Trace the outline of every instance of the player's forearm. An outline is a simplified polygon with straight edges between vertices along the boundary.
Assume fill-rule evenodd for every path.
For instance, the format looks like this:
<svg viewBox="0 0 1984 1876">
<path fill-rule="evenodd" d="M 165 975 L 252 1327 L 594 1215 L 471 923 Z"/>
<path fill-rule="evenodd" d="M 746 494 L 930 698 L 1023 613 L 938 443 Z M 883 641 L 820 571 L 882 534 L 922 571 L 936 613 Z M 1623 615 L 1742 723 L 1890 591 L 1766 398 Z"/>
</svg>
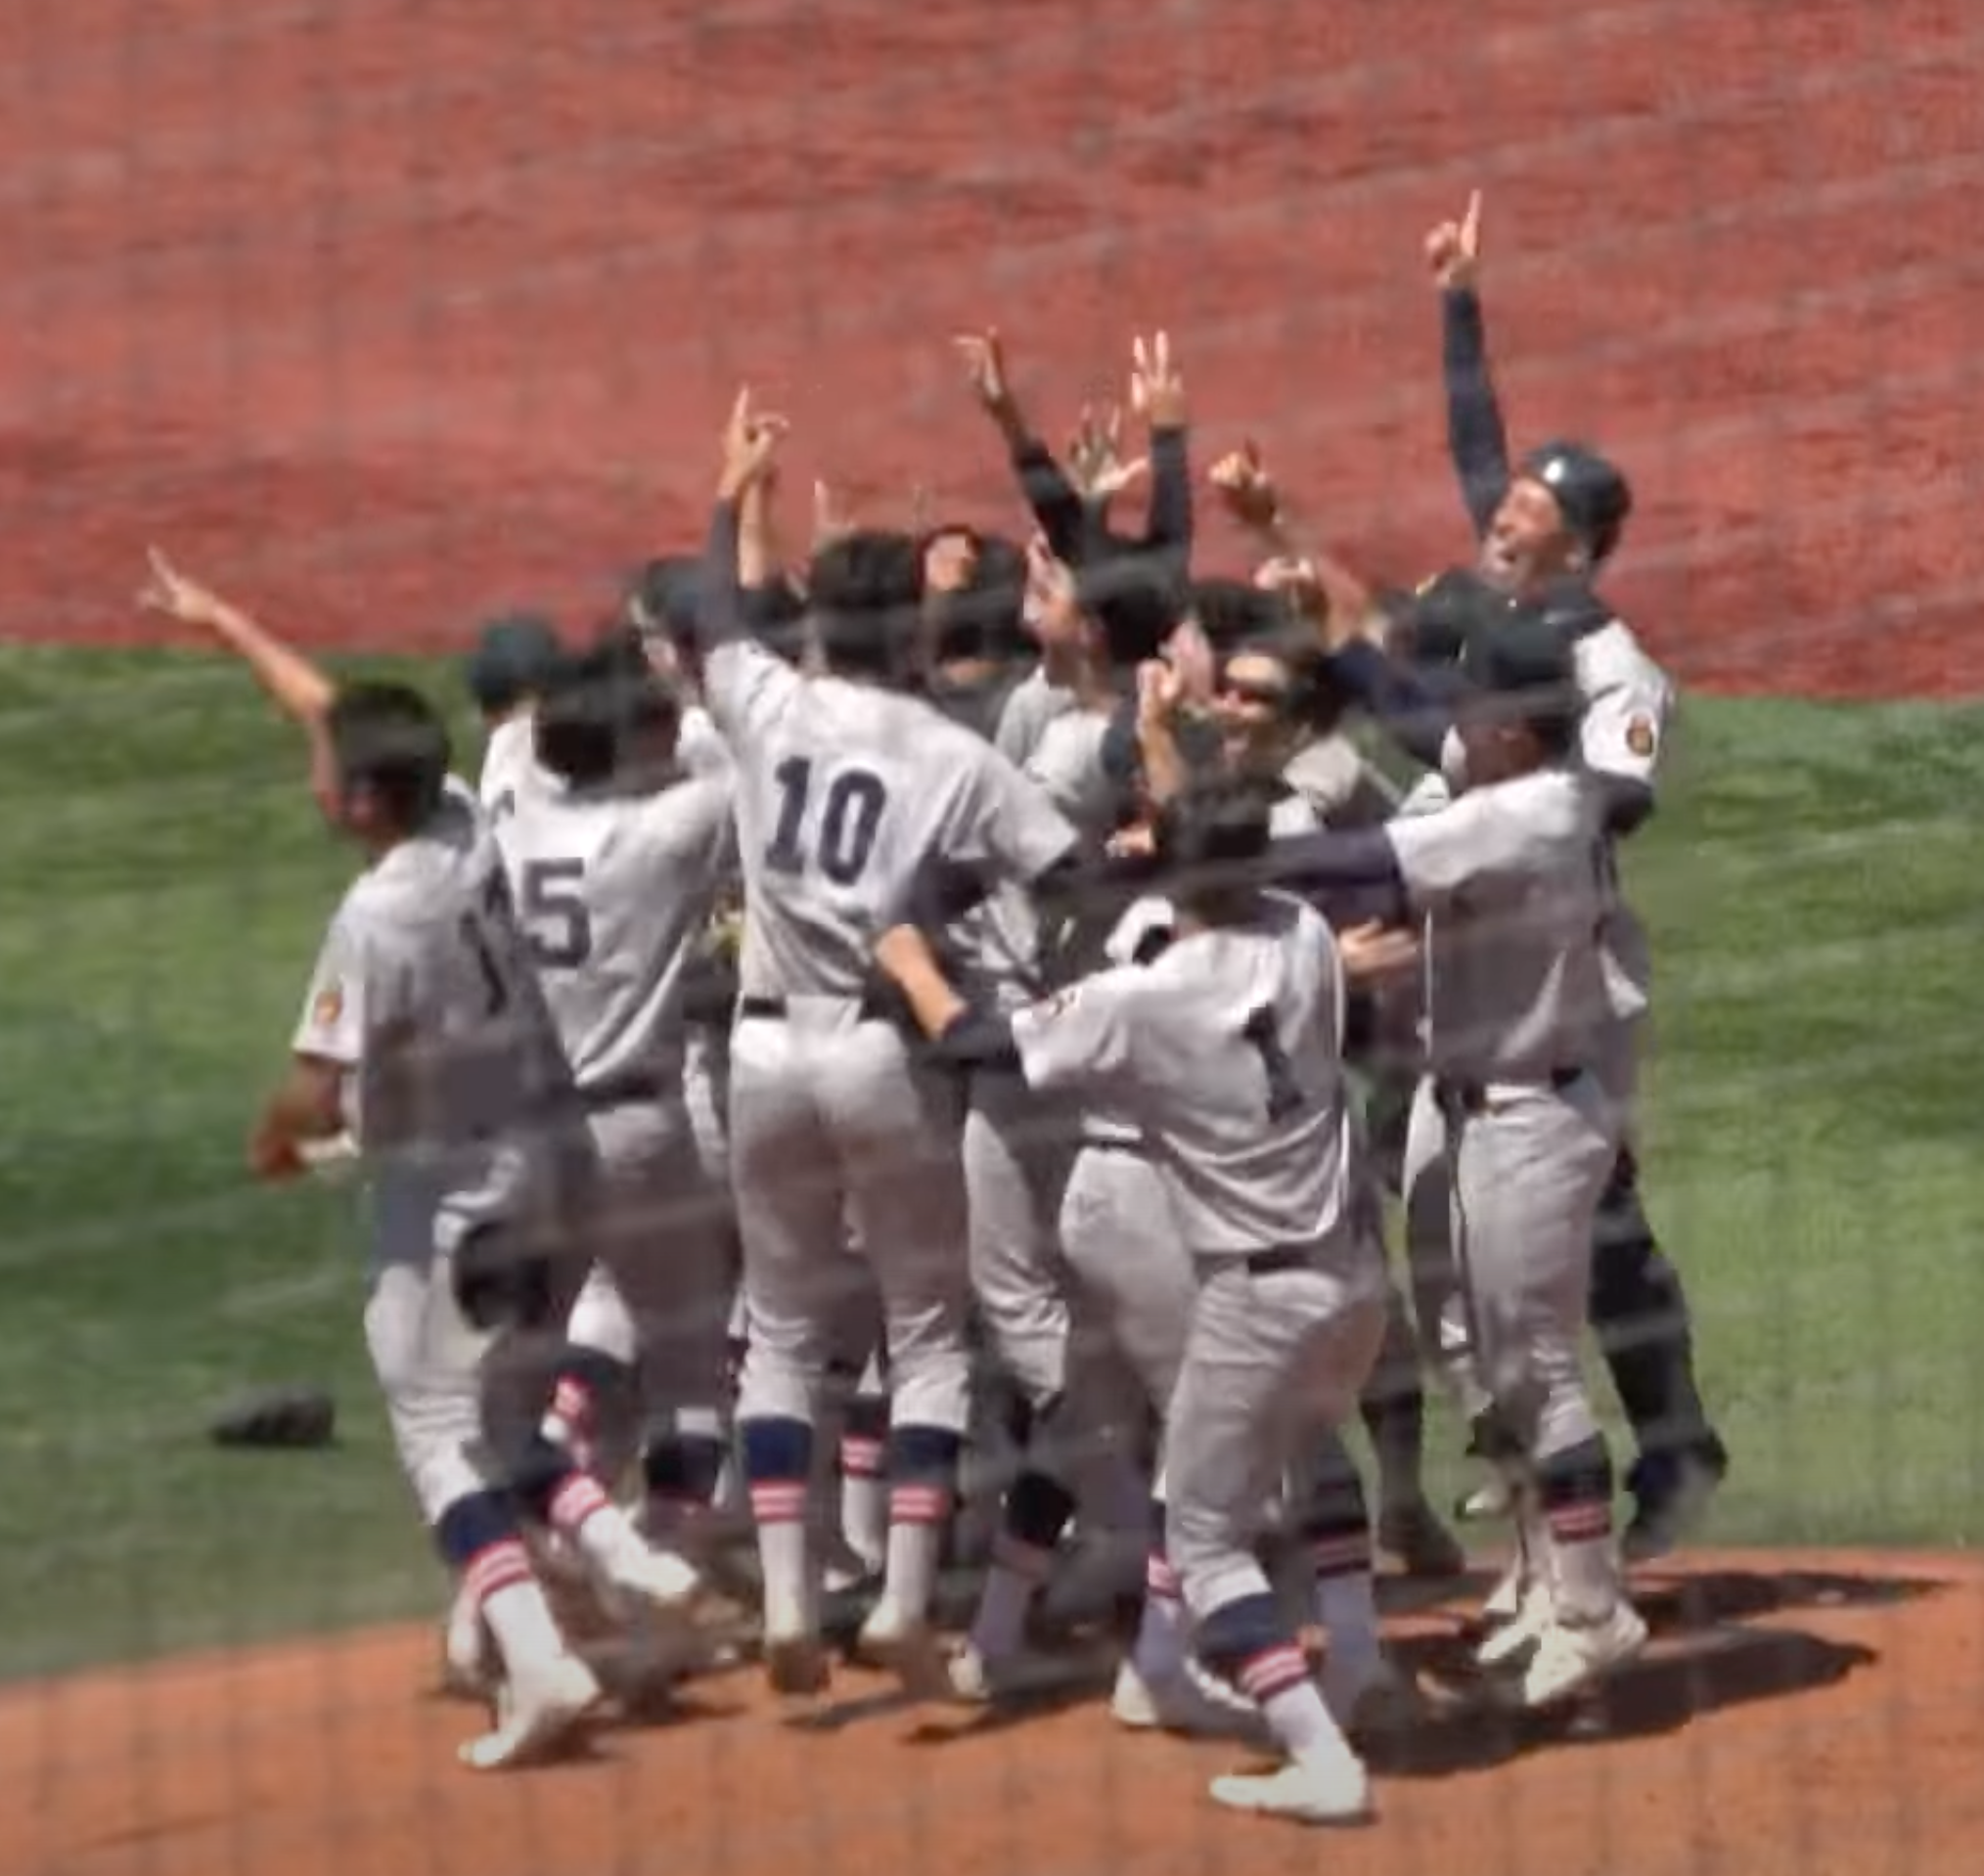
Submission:
<svg viewBox="0 0 1984 1876">
<path fill-rule="evenodd" d="M 740 500 L 733 496 L 723 496 L 713 508 L 699 589 L 695 630 L 699 650 L 706 656 L 719 647 L 746 636 L 739 566 L 741 526 Z"/>
<path fill-rule="evenodd" d="M 1450 289 L 1442 294 L 1442 350 L 1450 452 L 1465 501 L 1477 533 L 1485 531 L 1508 486 L 1510 475 L 1506 430 L 1489 368 L 1482 304 L 1473 288 Z"/>
<path fill-rule="evenodd" d="M 1027 505 L 1056 558 L 1072 565 L 1082 561 L 1090 531 L 1090 514 L 1084 498 L 1045 445 L 1022 429 L 1008 434 L 1010 456 Z"/>
<path fill-rule="evenodd" d="M 211 628 L 218 637 L 247 663 L 258 684 L 285 715 L 305 728 L 324 723 L 336 694 L 335 683 L 311 661 L 237 606 L 223 604 L 210 613 Z"/>
<path fill-rule="evenodd" d="M 1181 425 L 1154 429 L 1150 433 L 1151 475 L 1150 505 L 1145 547 L 1177 556 L 1181 563 L 1188 561 L 1193 542 L 1194 512 L 1186 428 Z"/>
<path fill-rule="evenodd" d="M 769 485 L 756 482 L 741 499 L 739 514 L 739 550 L 737 561 L 739 586 L 744 589 L 762 588 L 771 585 L 783 567 Z"/>
<path fill-rule="evenodd" d="M 1411 671 L 1369 642 L 1359 640 L 1343 646 L 1330 656 L 1329 673 L 1393 740 L 1426 768 L 1439 768 L 1442 744 L 1453 726 L 1453 708 Z"/>
</svg>

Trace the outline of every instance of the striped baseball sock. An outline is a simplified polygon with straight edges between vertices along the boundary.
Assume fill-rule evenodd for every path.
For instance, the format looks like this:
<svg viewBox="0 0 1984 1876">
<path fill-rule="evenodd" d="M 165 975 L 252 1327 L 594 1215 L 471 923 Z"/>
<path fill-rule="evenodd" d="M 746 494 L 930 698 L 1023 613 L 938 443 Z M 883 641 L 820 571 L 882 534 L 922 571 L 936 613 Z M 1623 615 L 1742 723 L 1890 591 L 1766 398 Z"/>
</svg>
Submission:
<svg viewBox="0 0 1984 1876">
<path fill-rule="evenodd" d="M 1146 1590 L 1132 1656 L 1137 1672 L 1147 1683 L 1173 1680 L 1184 1672 L 1190 1626 L 1178 1575 L 1161 1548 L 1152 1550 L 1147 1562 Z"/>
<path fill-rule="evenodd" d="M 465 1578 L 466 1587 L 491 1631 L 507 1668 L 513 1672 L 530 1670 L 564 1653 L 564 1642 L 520 1540 L 509 1539 L 487 1547 L 471 1560 Z"/>
<path fill-rule="evenodd" d="M 1331 1667 L 1339 1672 L 1377 1664 L 1382 1655 L 1375 1594 L 1372 1541 L 1368 1526 L 1310 1537 L 1315 1619 L 1328 1638 Z"/>
</svg>

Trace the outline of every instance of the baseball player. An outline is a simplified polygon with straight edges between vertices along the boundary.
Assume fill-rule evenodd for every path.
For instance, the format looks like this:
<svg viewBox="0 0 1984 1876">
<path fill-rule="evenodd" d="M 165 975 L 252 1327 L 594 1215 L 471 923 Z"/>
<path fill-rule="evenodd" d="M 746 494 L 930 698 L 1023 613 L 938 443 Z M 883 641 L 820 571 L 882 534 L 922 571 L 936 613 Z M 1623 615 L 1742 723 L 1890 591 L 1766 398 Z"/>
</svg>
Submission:
<svg viewBox="0 0 1984 1876">
<path fill-rule="evenodd" d="M 923 701 L 890 689 L 920 603 L 918 558 L 886 537 L 849 535 L 816 554 L 807 586 L 821 675 L 804 674 L 766 651 L 744 629 L 737 565 L 741 499 L 766 481 L 780 426 L 740 398 L 727 429 L 699 618 L 709 708 L 738 764 L 738 827 L 745 894 L 739 1016 L 732 1043 L 732 1153 L 751 1330 L 740 1385 L 739 1420 L 765 1582 L 765 1656 L 775 1688 L 808 1694 L 825 1685 L 818 1586 L 806 1526 L 814 1413 L 846 1281 L 845 1220 L 881 1294 L 892 1403 L 888 1456 L 893 1497 L 882 1595 L 862 1629 L 861 1647 L 921 1692 L 946 1685 L 926 1621 L 969 1400 L 961 1181 L 946 1090 L 918 1068 L 873 979 L 873 939 L 906 914 L 938 862 L 980 869 L 1027 884 L 1069 857 L 1073 830 L 995 751 Z"/>
<path fill-rule="evenodd" d="M 534 785 L 537 778 L 531 751 L 531 710 L 536 695 L 562 653 L 556 627 L 541 615 L 527 612 L 503 615 L 486 623 L 465 668 L 466 683 L 484 726 L 485 743 L 477 792 L 485 812 L 498 817 L 509 812 L 520 794 Z"/>
<path fill-rule="evenodd" d="M 584 1156 L 570 1122 L 570 1075 L 510 906 L 500 860 L 472 791 L 449 775 L 446 730 L 418 692 L 386 683 L 336 688 L 270 633 L 154 556 L 146 606 L 206 628 L 239 651 L 310 739 L 313 792 L 332 826 L 366 851 L 369 863 L 334 916 L 313 973 L 288 1073 L 265 1106 L 250 1144 L 250 1165 L 265 1179 L 294 1178 L 323 1143 L 348 1136 L 367 1173 L 372 1263 L 364 1327 L 401 1460 L 440 1554 L 468 1586 L 505 1666 L 495 1731 L 463 1747 L 463 1762 L 479 1770 L 518 1764 L 553 1749 L 588 1720 L 601 1692 L 589 1670 L 568 1651 L 533 1574 L 518 1522 L 519 1500 L 571 1541 L 609 1591 L 666 1610 L 687 1611 L 701 1586 L 682 1559 L 650 1550 L 593 1481 L 568 1464 L 543 1464 L 537 1449 L 486 1441 L 485 1404 L 504 1395 L 504 1367 L 557 1321 L 560 1288 L 571 1278 L 563 1207 Z"/>
<path fill-rule="evenodd" d="M 1384 1261 L 1354 1200 L 1357 1139 L 1340 1070 L 1343 971 L 1323 917 L 1292 900 L 1231 884 L 1200 890 L 1194 870 L 1255 860 L 1269 843 L 1268 804 L 1256 784 L 1223 779 L 1189 787 L 1160 811 L 1154 843 L 1177 908 L 1177 935 L 1151 962 L 1109 969 L 1008 1016 L 970 1006 L 944 979 L 922 933 L 907 927 L 888 934 L 879 954 L 927 1033 L 957 1060 L 1013 1062 L 1034 1087 L 1060 1089 L 1135 1118 L 1156 1154 L 1177 1227 L 1197 1268 L 1189 1333 L 1166 1426 L 1167 1551 L 1180 1577 L 1200 1656 L 1257 1705 L 1289 1763 L 1274 1774 L 1218 1778 L 1211 1793 L 1220 1804 L 1311 1823 L 1345 1822 L 1369 1813 L 1369 1783 L 1286 1626 L 1254 1552 L 1263 1511 L 1297 1453 L 1350 1410 L 1382 1338 Z M 1368 1576 L 1362 1597 L 1332 1611 L 1331 1653 L 1380 1660 Z M 1340 1507 L 1345 1533 L 1369 1542 L 1361 1493 Z"/>
<path fill-rule="evenodd" d="M 1672 684 L 1645 653 L 1634 634 L 1589 587 L 1613 553 L 1631 509 L 1630 488 L 1615 467 L 1582 444 L 1548 442 L 1511 468 L 1503 418 L 1490 377 L 1479 290 L 1482 201 L 1477 191 L 1461 222 L 1442 223 L 1426 240 L 1427 260 L 1441 292 L 1450 450 L 1470 517 L 1480 540 L 1479 570 L 1508 593 L 1552 594 L 1559 624 L 1574 646 L 1585 763 L 1606 784 L 1612 839 L 1629 835 L 1651 811 L 1674 695 Z M 1591 1316 L 1641 1452 L 1629 1477 L 1638 1509 L 1624 1541 L 1629 1557 L 1643 1561 L 1664 1553 L 1727 1472 L 1728 1452 L 1709 1420 L 1695 1378 L 1690 1317 L 1679 1273 L 1659 1250 L 1639 1197 L 1636 1157 L 1624 1142 L 1600 1213 Z M 1616 1019 L 1601 1064 L 1615 1100 L 1630 1108 L 1650 974 L 1645 932 L 1618 891 L 1614 870 L 1606 902 L 1606 967 Z"/>
<path fill-rule="evenodd" d="M 519 920 L 573 1074 L 600 1171 L 586 1192 L 579 1238 L 590 1272 L 572 1314 L 547 1433 L 608 1482 L 619 1474 L 621 1454 L 596 1455 L 602 1410 L 638 1402 L 647 1414 L 670 1416 L 645 1446 L 649 1536 L 674 1539 L 713 1499 L 726 1452 L 723 1428 L 732 1274 L 724 1195 L 705 1176 L 686 1096 L 689 1018 L 704 930 L 736 865 L 729 765 L 690 776 L 678 760 L 681 706 L 630 640 L 614 639 L 565 661 L 542 686 L 534 721 L 535 763 L 563 786 L 526 792 L 497 829 Z"/>
<path fill-rule="evenodd" d="M 1583 1383 L 1577 1352 L 1592 1266 L 1592 1224 L 1616 1152 L 1620 1116 L 1598 1070 L 1612 1018 L 1601 931 L 1605 900 L 1605 797 L 1579 760 L 1580 708 L 1570 647 L 1540 607 L 1497 603 L 1463 649 L 1463 671 L 1475 692 L 1455 717 L 1468 782 L 1444 808 L 1401 817 L 1373 832 L 1284 843 L 1277 875 L 1338 887 L 1394 884 L 1427 919 L 1426 1062 L 1409 1127 L 1405 1178 L 1409 1248 L 1423 1327 L 1436 1323 L 1438 1344 L 1471 1425 L 1474 1448 L 1511 1481 L 1531 1588 L 1518 1621 L 1483 1646 L 1484 1665 L 1521 1664 L 1520 1698 L 1535 1708 L 1562 1700 L 1643 1648 L 1646 1629 L 1622 1592 L 1611 1526 L 1612 1466 Z M 1338 606 L 1323 614 L 1339 675 L 1360 694 L 1379 689 L 1382 654 L 1359 637 L 1361 612 Z"/>
</svg>

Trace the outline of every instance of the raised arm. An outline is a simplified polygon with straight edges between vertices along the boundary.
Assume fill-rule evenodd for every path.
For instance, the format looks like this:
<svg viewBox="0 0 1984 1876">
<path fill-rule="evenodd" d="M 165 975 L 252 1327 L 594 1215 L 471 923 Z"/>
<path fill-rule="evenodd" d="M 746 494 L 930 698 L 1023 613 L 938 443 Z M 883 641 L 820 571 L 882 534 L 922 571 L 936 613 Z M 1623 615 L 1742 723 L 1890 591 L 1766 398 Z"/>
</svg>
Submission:
<svg viewBox="0 0 1984 1876">
<path fill-rule="evenodd" d="M 1506 429 L 1489 369 L 1483 314 L 1478 291 L 1482 197 L 1476 190 L 1462 220 L 1441 223 L 1425 239 L 1426 261 L 1442 295 L 1442 355 L 1450 453 L 1475 533 L 1484 533 L 1509 485 L 1510 463 Z"/>
<path fill-rule="evenodd" d="M 699 648 L 705 659 L 722 646 L 747 638 L 740 557 L 745 506 L 768 479 L 777 444 L 787 425 L 782 419 L 752 410 L 748 389 L 739 393 L 723 434 L 721 467 L 699 587 L 695 625 Z"/>
<path fill-rule="evenodd" d="M 285 715 L 311 734 L 322 728 L 336 694 L 336 684 L 322 669 L 245 611 L 182 574 L 155 547 L 150 554 L 150 578 L 138 597 L 141 607 L 205 631 L 245 660 L 262 690 Z"/>
<path fill-rule="evenodd" d="M 977 402 L 998 428 L 1031 513 L 1058 557 L 1072 561 L 1080 558 L 1087 539 L 1090 513 L 1079 489 L 1028 425 L 1010 380 L 1003 343 L 997 330 L 959 335 L 954 341 L 966 368 L 968 382 Z"/>
<path fill-rule="evenodd" d="M 1167 335 L 1159 331 L 1150 342 L 1139 336 L 1133 342 L 1132 406 L 1149 425 L 1151 487 L 1144 545 L 1148 550 L 1176 555 L 1182 570 L 1189 560 L 1193 541 L 1194 512 L 1187 440 L 1188 411 L 1184 381 L 1176 367 Z"/>
</svg>

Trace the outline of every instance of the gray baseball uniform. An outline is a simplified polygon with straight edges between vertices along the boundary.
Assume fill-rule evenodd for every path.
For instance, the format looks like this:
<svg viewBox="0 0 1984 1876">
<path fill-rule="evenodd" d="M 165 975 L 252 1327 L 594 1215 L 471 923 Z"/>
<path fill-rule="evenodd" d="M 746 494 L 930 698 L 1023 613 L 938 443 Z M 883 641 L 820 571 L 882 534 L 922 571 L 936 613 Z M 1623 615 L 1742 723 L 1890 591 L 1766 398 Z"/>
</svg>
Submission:
<svg viewBox="0 0 1984 1876">
<path fill-rule="evenodd" d="M 460 1316 L 452 1283 L 452 1258 L 473 1230 L 525 1230 L 549 1245 L 565 1192 L 561 1171 L 572 1164 L 569 1070 L 512 911 L 495 841 L 465 783 L 455 782 L 428 824 L 370 867 L 349 888 L 328 930 L 293 1044 L 296 1052 L 334 1062 L 345 1071 L 347 1121 L 364 1162 L 372 1257 L 364 1326 L 402 1464 L 430 1526 L 457 1500 L 500 1485 L 477 1465 L 484 1366 L 491 1345 Z"/>
<path fill-rule="evenodd" d="M 1377 1349 L 1383 1318 L 1384 1269 L 1355 1202 L 1357 1138 L 1340 1066 L 1342 981 L 1333 940 L 1321 916 L 1295 902 L 1267 895 L 1249 925 L 1188 931 L 1146 965 L 1110 968 L 1013 1017 L 1013 1035 L 1029 1084 L 1067 1092 L 1141 1130 L 1163 1183 L 1174 1227 L 1199 1280 L 1167 1431 L 1167 1547 L 1193 1613 L 1202 1621 L 1226 1605 L 1271 1593 L 1253 1551 L 1264 1512 L 1291 1461 L 1351 1408 Z"/>
<path fill-rule="evenodd" d="M 1597 1437 L 1579 1359 L 1590 1273 L 1593 1217 L 1617 1145 L 1617 1114 L 1589 1065 L 1610 1009 L 1599 933 L 1604 899 L 1601 803 L 1587 778 L 1565 767 L 1466 790 L 1446 807 L 1394 821 L 1387 830 L 1411 898 L 1426 912 L 1426 1073 L 1416 1097 L 1408 1141 L 1406 1184 L 1409 1246 L 1423 1324 L 1437 1323 L 1443 1358 L 1472 1417 L 1492 1403 L 1507 1433 L 1537 1461 Z"/>
<path fill-rule="evenodd" d="M 961 1432 L 968 1416 L 969 1370 L 963 1334 L 969 1280 L 956 1247 L 963 1233 L 955 1111 L 947 1086 L 919 1069 L 898 1025 L 879 1018 L 870 960 L 875 938 L 914 911 L 920 880 L 938 860 L 977 866 L 1021 883 L 1036 878 L 1072 850 L 1073 831 L 1009 761 L 919 699 L 833 677 L 806 677 L 746 639 L 714 645 L 706 658 L 707 702 L 739 764 L 738 821 L 745 892 L 740 1020 L 733 1037 L 732 1151 L 752 1332 L 741 1388 L 740 1416 L 811 1421 L 843 1268 L 845 1219 L 882 1293 L 895 1422 Z"/>
<path fill-rule="evenodd" d="M 683 1008 L 685 978 L 735 860 L 732 778 L 721 768 L 658 787 L 616 785 L 524 795 L 497 828 L 519 918 L 574 1075 L 599 1165 L 579 1235 L 591 1272 L 571 1317 L 571 1340 L 639 1365 L 645 1405 L 686 1417 L 699 1436 L 715 1436 L 727 1388 L 727 1333 L 732 1276 L 723 1194 L 705 1178 L 685 1087 L 689 1031 Z"/>
</svg>

